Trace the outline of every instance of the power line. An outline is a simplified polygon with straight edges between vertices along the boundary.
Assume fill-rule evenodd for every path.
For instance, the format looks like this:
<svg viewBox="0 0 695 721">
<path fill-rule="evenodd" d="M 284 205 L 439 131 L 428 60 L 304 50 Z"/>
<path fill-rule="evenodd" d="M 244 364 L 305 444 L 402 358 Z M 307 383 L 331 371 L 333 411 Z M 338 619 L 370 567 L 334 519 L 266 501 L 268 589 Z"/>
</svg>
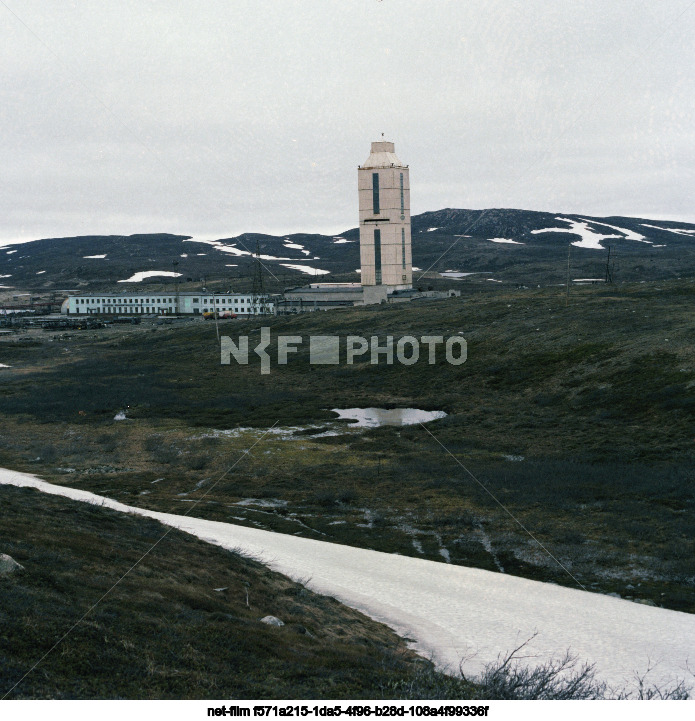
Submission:
<svg viewBox="0 0 695 721">
<path fill-rule="evenodd" d="M 420 422 L 420 425 L 439 445 L 483 490 L 494 502 L 522 528 L 543 551 L 559 565 L 582 590 L 587 591 L 589 590 L 547 549 L 545 545 L 538 540 L 531 532 L 481 481 L 455 456 L 444 445 L 436 436 L 434 436 L 424 424 Z"/>
<path fill-rule="evenodd" d="M 4 694 L 0 700 L 5 700 L 13 690 L 27 678 L 74 630 L 142 561 L 173 531 L 177 529 L 172 525 L 166 531 L 114 584 L 94 603 L 90 606 L 74 624 L 47 650 L 18 681 Z M 225 470 L 222 474 L 189 508 L 186 512 L 179 516 L 187 517 L 195 508 L 236 466 L 240 461 L 250 454 L 250 451 L 268 435 L 279 421 L 277 421 L 264 432 L 251 446 L 240 455 L 238 459 Z"/>
</svg>

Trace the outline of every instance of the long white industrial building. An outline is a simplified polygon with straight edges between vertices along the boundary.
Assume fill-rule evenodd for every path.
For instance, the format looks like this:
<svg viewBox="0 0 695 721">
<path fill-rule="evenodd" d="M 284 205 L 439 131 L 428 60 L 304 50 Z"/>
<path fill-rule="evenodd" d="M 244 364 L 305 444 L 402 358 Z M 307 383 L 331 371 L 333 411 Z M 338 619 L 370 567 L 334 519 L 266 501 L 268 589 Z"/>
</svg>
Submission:
<svg viewBox="0 0 695 721">
<path fill-rule="evenodd" d="M 116 293 L 71 295 L 64 302 L 60 312 L 65 314 L 76 315 L 98 314 L 103 315 L 198 315 L 215 310 L 219 312 L 229 311 L 238 315 L 274 314 L 274 303 L 266 296 L 255 296 L 248 294 L 196 292 L 162 293 L 143 292 L 120 294 Z"/>
</svg>

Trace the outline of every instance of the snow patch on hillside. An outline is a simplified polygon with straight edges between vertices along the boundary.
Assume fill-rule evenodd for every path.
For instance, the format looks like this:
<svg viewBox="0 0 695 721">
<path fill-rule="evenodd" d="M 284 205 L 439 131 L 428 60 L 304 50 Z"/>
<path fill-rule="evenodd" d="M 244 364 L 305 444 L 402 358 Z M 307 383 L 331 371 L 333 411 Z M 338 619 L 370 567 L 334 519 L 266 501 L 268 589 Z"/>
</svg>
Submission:
<svg viewBox="0 0 695 721">
<path fill-rule="evenodd" d="M 499 238 L 493 238 L 488 240 L 490 240 L 490 242 L 506 244 L 524 244 L 523 242 L 517 241 L 511 239 Z"/>
<path fill-rule="evenodd" d="M 152 277 L 179 277 L 183 274 L 170 271 L 143 271 L 141 272 L 137 272 L 132 276 L 130 278 L 118 281 L 119 283 L 134 282 L 141 282 L 145 279 Z"/>
<path fill-rule="evenodd" d="M 641 226 L 668 232 L 676 234 L 683 235 L 690 237 L 695 237 L 695 229 L 673 228 L 669 228 L 663 227 L 647 224 L 642 223 Z M 661 246 L 654 246 L 657 247 L 663 247 Z"/>
<path fill-rule="evenodd" d="M 642 673 L 651 666 L 650 682 L 663 686 L 677 678 L 690 678 L 688 664 L 692 665 L 695 646 L 695 615 L 647 606 L 600 594 L 533 581 L 516 576 L 348 546 L 225 523 L 133 507 L 78 489 L 52 485 L 31 475 L 0 468 L 0 483 L 23 487 L 33 487 L 47 493 L 155 519 L 221 547 L 248 555 L 295 580 L 309 578 L 308 589 L 332 597 L 393 628 L 399 635 L 415 639 L 414 646 L 421 653 L 432 658 L 441 669 L 461 669 L 470 676 L 480 672 L 483 667 L 530 638 L 524 653 L 533 667 L 569 650 L 581 659 L 596 664 L 596 677 L 616 687 L 634 682 L 634 672 Z"/>
<path fill-rule="evenodd" d="M 551 232 L 575 234 L 580 236 L 581 240 L 570 243 L 577 247 L 600 250 L 606 249 L 601 242 L 608 239 L 619 239 L 630 240 L 647 244 L 653 245 L 653 242 L 640 233 L 629 229 L 598 221 L 582 218 L 578 221 L 568 218 L 559 217 L 555 219 L 569 224 L 570 228 L 551 228 L 532 230 L 532 234 Z M 604 234 L 589 226 L 601 226 L 616 231 L 621 234 Z M 671 230 L 645 224 L 641 226 L 664 230 Z"/>
<path fill-rule="evenodd" d="M 283 242 L 283 247 L 290 249 L 297 249 L 303 254 L 307 256 L 311 255 L 311 251 L 305 249 L 303 245 L 296 243 L 292 243 L 288 238 L 284 238 L 282 242 Z"/>
<path fill-rule="evenodd" d="M 107 254 L 100 254 L 98 255 L 93 255 L 83 256 L 83 258 L 88 259 L 105 259 Z"/>
<path fill-rule="evenodd" d="M 214 240 L 188 239 L 182 242 L 190 242 L 203 243 L 212 246 L 219 251 L 235 255 L 240 257 L 245 256 L 255 257 L 255 254 L 247 250 L 236 247 L 236 245 L 225 245 L 220 241 Z M 274 261 L 293 260 L 292 258 L 286 257 L 280 257 L 262 254 L 258 255 L 261 260 Z"/>
<path fill-rule="evenodd" d="M 645 236 L 631 230 L 601 222 L 582 218 L 582 220 L 595 225 L 600 225 L 622 233 L 626 239 L 651 244 L 651 241 L 647 240 Z"/>
<path fill-rule="evenodd" d="M 281 263 L 282 266 L 291 269 L 296 270 L 309 275 L 323 275 L 331 273 L 327 270 L 318 269 L 311 266 L 298 264 L 286 263 Z"/>
<path fill-rule="evenodd" d="M 531 234 L 537 234 L 549 232 L 574 234 L 580 236 L 581 240 L 570 243 L 577 247 L 589 249 L 606 250 L 601 244 L 601 240 L 624 237 L 614 234 L 608 235 L 599 233 L 589 228 L 589 222 L 572 220 L 567 218 L 557 217 L 556 220 L 568 223 L 571 228 L 551 228 L 532 230 Z"/>
</svg>

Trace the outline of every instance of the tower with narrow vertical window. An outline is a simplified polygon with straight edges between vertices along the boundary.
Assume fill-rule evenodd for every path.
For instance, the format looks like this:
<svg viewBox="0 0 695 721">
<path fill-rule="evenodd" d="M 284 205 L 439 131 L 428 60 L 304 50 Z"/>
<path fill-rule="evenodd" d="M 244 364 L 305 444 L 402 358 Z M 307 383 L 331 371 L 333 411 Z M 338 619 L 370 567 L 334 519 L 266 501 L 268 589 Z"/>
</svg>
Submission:
<svg viewBox="0 0 695 721">
<path fill-rule="evenodd" d="M 361 277 L 362 286 L 386 286 L 389 291 L 412 288 L 412 271 L 409 170 L 396 156 L 393 142 L 380 141 L 371 143 L 371 152 L 366 162 L 358 168 L 359 218 Z"/>
</svg>

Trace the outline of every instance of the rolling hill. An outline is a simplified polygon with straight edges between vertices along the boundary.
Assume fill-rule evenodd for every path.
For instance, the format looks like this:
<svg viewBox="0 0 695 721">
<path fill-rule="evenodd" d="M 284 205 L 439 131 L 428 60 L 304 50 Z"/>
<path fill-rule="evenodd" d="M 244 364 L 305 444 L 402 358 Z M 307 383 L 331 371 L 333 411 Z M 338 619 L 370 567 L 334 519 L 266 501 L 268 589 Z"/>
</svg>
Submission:
<svg viewBox="0 0 695 721">
<path fill-rule="evenodd" d="M 550 285 L 565 282 L 569 245 L 572 279 L 605 278 L 609 245 L 611 249 L 611 269 L 615 282 L 662 279 L 689 276 L 695 272 L 695 224 L 624 217 L 601 218 L 510 209 L 467 210 L 445 209 L 412 217 L 413 254 L 416 282 L 422 285 L 446 276 L 448 282 L 504 282 L 519 284 Z M 359 263 L 358 229 L 354 228 L 335 236 L 302 233 L 283 236 L 247 233 L 235 237 L 212 240 L 185 235 L 156 234 L 121 236 L 87 236 L 40 239 L 22 244 L 0 246 L 0 288 L 44 290 L 128 288 L 128 279 L 143 271 L 179 272 L 182 283 L 227 280 L 235 289 L 249 280 L 257 245 L 272 290 L 314 279 L 357 280 Z M 155 276 L 145 282 L 158 285 L 173 283 L 173 277 Z M 463 277 L 439 275 L 445 273 L 473 273 Z"/>
</svg>

